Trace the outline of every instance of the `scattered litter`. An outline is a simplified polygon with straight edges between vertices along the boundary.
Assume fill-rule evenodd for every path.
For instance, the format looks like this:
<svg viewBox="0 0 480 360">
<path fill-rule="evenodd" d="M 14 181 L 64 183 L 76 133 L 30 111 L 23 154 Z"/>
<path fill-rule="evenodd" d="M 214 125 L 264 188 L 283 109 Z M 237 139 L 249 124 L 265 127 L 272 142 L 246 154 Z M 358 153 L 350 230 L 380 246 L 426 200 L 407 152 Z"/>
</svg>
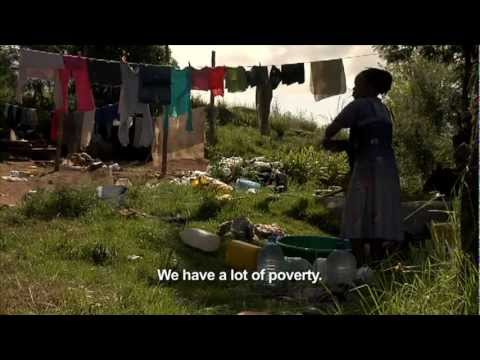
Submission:
<svg viewBox="0 0 480 360">
<path fill-rule="evenodd" d="M 242 178 L 238 178 L 235 184 L 235 187 L 240 190 L 259 189 L 261 188 L 261 184 L 257 183 L 258 182 L 251 181 L 247 179 Z"/>
<path fill-rule="evenodd" d="M 88 166 L 88 171 L 93 171 L 103 167 L 106 167 L 103 162 L 99 161 L 95 162 L 92 163 L 92 164 Z"/>
<path fill-rule="evenodd" d="M 11 182 L 27 182 L 28 180 L 28 178 L 26 177 L 30 176 L 30 174 L 25 172 L 15 170 L 11 170 L 9 176 L 2 176 L 1 178 L 4 180 Z"/>
<path fill-rule="evenodd" d="M 116 186 L 108 185 L 106 186 L 99 186 L 97 189 L 97 196 L 101 199 L 108 201 L 116 205 L 123 205 L 129 188 L 122 186 Z"/>
<path fill-rule="evenodd" d="M 357 270 L 355 282 L 361 284 L 370 284 L 373 280 L 374 276 L 374 272 L 370 267 L 366 266 L 362 266 Z"/>
<path fill-rule="evenodd" d="M 132 185 L 131 181 L 127 178 L 120 178 L 116 180 L 115 185 L 118 186 L 131 187 Z"/>
<path fill-rule="evenodd" d="M 220 237 L 216 235 L 201 229 L 195 229 L 186 229 L 180 233 L 180 237 L 183 242 L 188 245 L 206 252 L 212 252 L 217 251 L 220 246 Z"/>
<path fill-rule="evenodd" d="M 14 177 L 8 176 L 2 176 L 1 178 L 4 180 L 11 182 L 24 182 L 28 181 L 27 179 L 23 178 Z"/>
<path fill-rule="evenodd" d="M 130 255 L 126 257 L 128 258 L 126 259 L 133 261 L 143 258 L 141 256 L 135 255 Z"/>
<path fill-rule="evenodd" d="M 251 188 L 247 190 L 247 193 L 254 194 L 255 194 L 259 191 L 257 189 Z"/>
<path fill-rule="evenodd" d="M 222 195 L 217 195 L 216 198 L 217 200 L 222 201 L 229 201 L 233 199 L 233 198 L 231 194 L 224 194 Z"/>
<path fill-rule="evenodd" d="M 121 168 L 118 163 L 113 163 L 115 164 L 112 164 L 108 166 L 110 170 L 111 169 L 113 171 L 121 171 Z"/>
<path fill-rule="evenodd" d="M 175 178 L 169 182 L 180 185 L 190 185 L 193 187 L 204 188 L 211 189 L 221 194 L 228 194 L 233 192 L 233 187 L 230 186 L 221 181 L 216 179 L 209 176 L 204 172 L 197 171 L 193 171 L 190 175 L 186 175 L 180 178 Z"/>
<path fill-rule="evenodd" d="M 94 159 L 88 154 L 83 152 L 84 153 L 75 153 L 70 155 L 67 160 L 69 160 L 73 166 L 87 167 L 93 164 L 94 163 Z"/>
<path fill-rule="evenodd" d="M 276 236 L 280 236 L 282 237 L 286 235 L 286 232 L 278 225 L 274 223 L 272 224 L 258 224 L 254 226 L 254 227 L 255 236 L 256 234 L 259 238 L 264 239 L 270 238 L 273 236 L 278 237 Z"/>
<path fill-rule="evenodd" d="M 152 217 L 152 216 L 146 213 L 138 211 L 133 209 L 129 209 L 125 208 L 126 209 L 120 209 L 119 212 L 121 215 L 129 218 L 136 217 Z"/>
</svg>

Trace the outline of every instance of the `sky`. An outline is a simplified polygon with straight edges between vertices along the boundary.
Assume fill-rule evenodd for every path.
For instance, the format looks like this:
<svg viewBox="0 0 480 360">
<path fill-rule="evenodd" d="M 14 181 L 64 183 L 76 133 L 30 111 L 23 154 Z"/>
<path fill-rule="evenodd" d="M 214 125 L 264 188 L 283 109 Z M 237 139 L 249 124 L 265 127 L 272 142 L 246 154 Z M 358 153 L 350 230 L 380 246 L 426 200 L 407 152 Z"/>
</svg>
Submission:
<svg viewBox="0 0 480 360">
<path fill-rule="evenodd" d="M 283 64 L 312 61 L 333 59 L 370 54 L 375 55 L 343 60 L 347 83 L 347 93 L 343 95 L 332 97 L 316 102 L 309 88 L 310 67 L 307 63 L 305 67 L 305 83 L 288 86 L 281 84 L 274 90 L 272 104 L 276 103 L 282 112 L 290 111 L 295 114 L 302 114 L 320 124 L 328 123 L 349 102 L 353 100 L 350 96 L 356 74 L 368 67 L 380 67 L 383 63 L 370 45 L 233 45 L 171 45 L 172 56 L 182 68 L 190 63 L 192 67 L 199 68 L 211 65 L 211 51 L 216 50 L 216 66 L 235 66 L 274 65 L 278 67 Z M 241 93 L 230 93 L 226 91 L 223 99 L 227 104 L 253 106 L 255 105 L 255 88 L 250 88 L 246 91 Z M 208 92 L 200 91 L 191 91 L 194 96 L 199 95 L 208 102 L 210 97 Z M 220 101 L 221 97 L 216 97 L 216 101 Z"/>
</svg>

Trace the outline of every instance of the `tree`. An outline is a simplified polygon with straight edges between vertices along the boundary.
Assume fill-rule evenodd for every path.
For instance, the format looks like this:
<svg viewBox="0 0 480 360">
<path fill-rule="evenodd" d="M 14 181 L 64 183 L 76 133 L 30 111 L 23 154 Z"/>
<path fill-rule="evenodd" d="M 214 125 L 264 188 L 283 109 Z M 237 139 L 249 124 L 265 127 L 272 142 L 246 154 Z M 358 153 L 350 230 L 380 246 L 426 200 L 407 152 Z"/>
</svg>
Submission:
<svg viewBox="0 0 480 360">
<path fill-rule="evenodd" d="M 422 185 L 438 163 L 451 165 L 453 157 L 449 150 L 451 137 L 453 136 L 456 119 L 453 105 L 460 97 L 459 89 L 455 86 L 456 79 L 452 72 L 451 66 L 427 60 L 415 54 L 409 62 L 387 65 L 387 69 L 395 76 L 395 83 L 387 98 L 386 103 L 395 115 L 394 145 L 398 156 L 399 165 L 403 186 L 415 193 L 421 191 Z"/>
<path fill-rule="evenodd" d="M 413 57 L 417 56 L 452 66 L 456 79 L 455 87 L 460 90 L 461 96 L 459 100 L 448 98 L 442 102 L 449 102 L 456 107 L 457 119 L 457 133 L 452 137 L 457 169 L 462 171 L 459 178 L 462 182 L 461 193 L 461 229 L 462 243 L 464 250 L 472 253 L 476 262 L 478 259 L 478 156 L 478 71 L 473 69 L 478 69 L 478 46 L 472 45 L 445 45 L 441 46 L 433 45 L 423 46 L 401 45 L 383 45 L 374 47 L 389 64 L 404 64 L 410 62 Z"/>
</svg>

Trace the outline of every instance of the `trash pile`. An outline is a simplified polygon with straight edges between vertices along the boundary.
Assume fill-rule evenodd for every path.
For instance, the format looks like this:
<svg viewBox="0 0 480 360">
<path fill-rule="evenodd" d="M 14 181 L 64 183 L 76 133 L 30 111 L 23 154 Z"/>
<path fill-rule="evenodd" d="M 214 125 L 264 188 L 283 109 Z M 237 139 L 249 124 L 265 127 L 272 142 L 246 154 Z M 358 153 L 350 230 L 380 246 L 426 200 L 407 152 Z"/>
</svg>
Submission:
<svg viewBox="0 0 480 360">
<path fill-rule="evenodd" d="M 282 192 L 287 190 L 288 182 L 287 176 L 283 171 L 283 164 L 280 162 L 273 162 L 269 161 L 264 157 L 257 157 L 249 160 L 245 160 L 240 157 L 232 157 L 228 158 L 222 158 L 216 165 L 209 167 L 208 172 L 213 173 L 223 180 L 229 182 L 234 182 L 240 180 L 256 182 L 262 186 L 273 186 L 275 191 Z"/>
<path fill-rule="evenodd" d="M 70 155 L 63 161 L 62 165 L 67 168 L 72 170 L 76 170 L 85 171 L 85 170 L 92 171 L 96 170 L 100 168 L 108 168 L 114 171 L 120 171 L 121 169 L 118 163 L 114 163 L 110 165 L 106 165 L 101 161 L 93 158 L 88 154 L 84 152 L 80 153 L 75 153 Z"/>
<path fill-rule="evenodd" d="M 239 240 L 249 243 L 264 246 L 266 239 L 274 237 L 281 237 L 286 235 L 285 231 L 277 224 L 254 224 L 246 217 L 240 217 L 233 220 L 225 222 L 220 225 L 217 233 L 221 238 Z"/>
<path fill-rule="evenodd" d="M 233 192 L 233 187 L 227 184 L 208 175 L 208 173 L 200 171 L 194 171 L 190 173 L 179 178 L 172 179 L 170 182 L 174 184 L 183 185 L 190 185 L 193 187 L 211 189 L 218 193 L 223 194 L 229 194 Z"/>
<path fill-rule="evenodd" d="M 13 182 L 27 182 L 29 177 L 33 177 L 35 175 L 31 173 L 26 171 L 11 170 L 8 176 L 2 176 L 1 178 L 6 181 Z"/>
<path fill-rule="evenodd" d="M 223 158 L 215 165 L 208 168 L 206 172 L 200 171 L 193 171 L 180 174 L 169 182 L 180 185 L 189 185 L 200 188 L 208 188 L 222 194 L 231 194 L 235 189 L 238 191 L 244 191 L 248 193 L 256 193 L 263 186 L 271 187 L 276 192 L 282 192 L 287 191 L 288 183 L 288 179 L 286 175 L 282 170 L 283 166 L 280 162 L 269 162 L 263 157 L 258 157 L 247 161 L 240 157 L 233 157 L 229 158 Z"/>
</svg>

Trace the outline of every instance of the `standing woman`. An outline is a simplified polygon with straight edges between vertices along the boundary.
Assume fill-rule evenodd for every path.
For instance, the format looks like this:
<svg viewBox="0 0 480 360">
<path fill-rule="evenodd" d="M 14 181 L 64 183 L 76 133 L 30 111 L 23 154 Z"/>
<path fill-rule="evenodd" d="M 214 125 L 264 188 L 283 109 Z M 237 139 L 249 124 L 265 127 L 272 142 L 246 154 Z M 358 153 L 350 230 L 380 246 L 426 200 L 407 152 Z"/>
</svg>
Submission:
<svg viewBox="0 0 480 360">
<path fill-rule="evenodd" d="M 392 145 L 392 120 L 391 113 L 378 96 L 387 94 L 392 84 L 392 76 L 386 71 L 378 69 L 370 68 L 357 75 L 353 92 L 354 101 L 347 105 L 326 129 L 325 135 L 324 146 L 328 149 L 333 137 L 343 128 L 350 128 L 349 149 L 353 158 L 353 170 L 347 193 L 342 222 L 341 237 L 351 240 L 353 252 L 360 266 L 365 263 L 365 244 L 369 244 L 371 257 L 375 261 L 381 260 L 385 255 L 385 246 L 397 244 L 403 240 L 400 215 L 400 184 L 394 151 Z"/>
</svg>

